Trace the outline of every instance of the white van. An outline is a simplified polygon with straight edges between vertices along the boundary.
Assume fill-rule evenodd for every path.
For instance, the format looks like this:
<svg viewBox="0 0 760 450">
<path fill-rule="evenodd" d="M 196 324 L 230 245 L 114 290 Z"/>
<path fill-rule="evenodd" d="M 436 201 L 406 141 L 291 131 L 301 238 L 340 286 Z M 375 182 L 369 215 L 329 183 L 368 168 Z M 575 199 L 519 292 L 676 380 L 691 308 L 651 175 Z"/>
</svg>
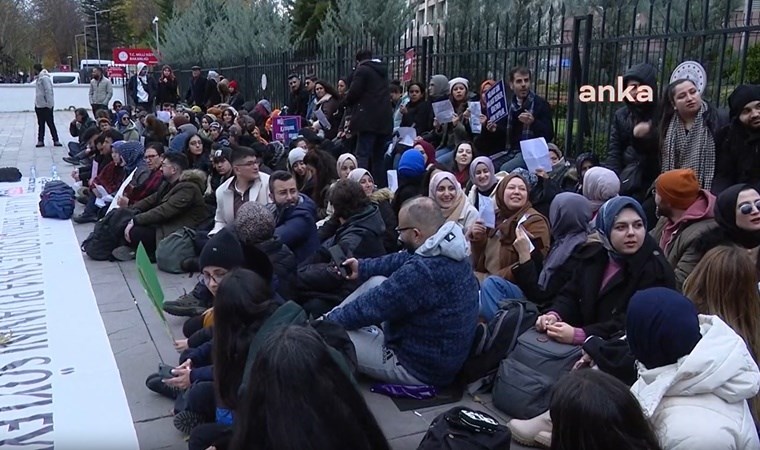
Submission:
<svg viewBox="0 0 760 450">
<path fill-rule="evenodd" d="M 80 77 L 79 73 L 75 72 L 51 72 L 49 73 L 54 85 L 76 85 L 80 84 Z M 36 84 L 36 79 L 28 83 L 29 84 Z"/>
</svg>

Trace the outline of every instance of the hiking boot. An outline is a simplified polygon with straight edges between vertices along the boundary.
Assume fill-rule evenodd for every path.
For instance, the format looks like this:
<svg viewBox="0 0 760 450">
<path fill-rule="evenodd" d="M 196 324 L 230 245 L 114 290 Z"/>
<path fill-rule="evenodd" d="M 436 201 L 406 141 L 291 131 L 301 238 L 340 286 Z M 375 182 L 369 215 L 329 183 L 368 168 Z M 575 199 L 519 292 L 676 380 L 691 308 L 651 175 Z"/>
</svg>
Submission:
<svg viewBox="0 0 760 450">
<path fill-rule="evenodd" d="M 171 399 L 177 399 L 179 395 L 184 391 L 179 388 L 170 386 L 166 384 L 162 381 L 162 377 L 157 373 L 153 373 L 146 380 L 146 385 L 148 389 L 154 392 Z"/>
<path fill-rule="evenodd" d="M 85 212 L 81 214 L 72 218 L 73 221 L 78 224 L 91 223 L 97 222 L 98 218 L 96 214 L 88 212 Z"/>
<path fill-rule="evenodd" d="M 81 164 L 81 160 L 77 158 L 68 156 L 65 156 L 61 159 L 63 159 L 63 161 L 73 165 L 79 165 Z"/>
<path fill-rule="evenodd" d="M 551 432 L 550 432 L 543 431 L 539 432 L 535 439 L 535 442 L 539 445 L 546 448 L 550 448 L 551 446 L 552 434 Z"/>
<path fill-rule="evenodd" d="M 192 411 L 184 410 L 174 416 L 173 421 L 175 428 L 181 432 L 186 435 L 190 435 L 193 429 L 204 422 L 203 417 L 198 413 Z"/>
<path fill-rule="evenodd" d="M 59 141 L 54 141 L 53 145 L 55 146 L 53 147 L 61 147 L 63 146 L 61 142 Z"/>
<path fill-rule="evenodd" d="M 125 261 L 130 261 L 135 259 L 135 250 L 128 246 L 120 246 L 112 251 L 112 256 L 118 261 L 127 262 Z"/>
<path fill-rule="evenodd" d="M 525 420 L 514 419 L 508 422 L 507 426 L 510 430 L 512 434 L 512 438 L 520 444 L 532 447 L 539 445 L 536 439 L 541 432 L 548 433 L 550 442 L 551 439 L 552 425 L 548 409 L 545 413 L 531 419 Z"/>
<path fill-rule="evenodd" d="M 184 272 L 189 273 L 200 272 L 199 257 L 191 257 L 185 259 L 180 263 L 180 267 Z"/>
<path fill-rule="evenodd" d="M 167 313 L 175 316 L 194 317 L 202 314 L 207 308 L 203 303 L 202 300 L 194 296 L 192 293 L 185 293 L 176 300 L 172 301 L 165 301 L 163 305 L 163 310 Z"/>
<path fill-rule="evenodd" d="M 44 142 L 42 141 L 38 141 L 35 146 L 35 147 L 39 148 L 44 147 Z"/>
</svg>

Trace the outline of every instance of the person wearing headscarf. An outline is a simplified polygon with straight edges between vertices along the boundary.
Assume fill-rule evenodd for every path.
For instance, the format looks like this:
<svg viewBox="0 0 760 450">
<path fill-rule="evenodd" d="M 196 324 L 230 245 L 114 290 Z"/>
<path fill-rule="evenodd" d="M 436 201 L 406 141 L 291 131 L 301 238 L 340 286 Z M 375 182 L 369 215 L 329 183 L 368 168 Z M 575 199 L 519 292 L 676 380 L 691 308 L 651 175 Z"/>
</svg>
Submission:
<svg viewBox="0 0 760 450">
<path fill-rule="evenodd" d="M 561 191 L 559 187 L 554 181 L 549 178 L 549 174 L 542 170 L 537 172 L 541 174 L 539 175 L 521 167 L 517 167 L 509 173 L 516 174 L 528 181 L 530 190 L 530 195 L 529 199 L 534 209 L 546 217 L 548 216 L 551 203 L 555 196 Z"/>
<path fill-rule="evenodd" d="M 590 335 L 608 339 L 625 329 L 625 311 L 633 294 L 640 290 L 657 286 L 673 289 L 675 285 L 675 277 L 673 269 L 667 261 L 653 238 L 647 234 L 646 219 L 643 209 L 639 203 L 631 197 L 619 196 L 606 201 L 599 211 L 595 221 L 602 242 L 590 242 L 575 254 L 581 260 L 570 280 L 560 291 L 546 313 L 537 318 L 536 329 L 556 341 L 567 344 L 581 345 Z"/>
<path fill-rule="evenodd" d="M 547 144 L 549 151 L 549 155 L 552 165 L 552 170 L 548 175 L 549 179 L 556 185 L 560 192 L 572 192 L 576 181 L 568 175 L 572 165 L 566 160 L 563 153 L 557 145 L 553 143 Z"/>
<path fill-rule="evenodd" d="M 422 152 L 424 159 L 424 167 L 436 164 L 435 149 L 432 144 L 422 139 L 420 139 L 415 143 L 414 148 Z"/>
<path fill-rule="evenodd" d="M 577 183 L 574 191 L 582 195 L 582 186 L 583 178 L 588 169 L 599 165 L 599 161 L 598 156 L 591 152 L 585 152 L 587 153 L 582 153 L 576 158 L 574 167 L 575 173 L 574 175 Z"/>
<path fill-rule="evenodd" d="M 486 156 L 482 156 L 474 159 L 469 168 L 471 184 L 468 196 L 470 202 L 478 211 L 480 204 L 480 198 L 485 197 L 490 198 L 491 204 L 495 207 L 495 190 L 498 180 L 492 160 Z"/>
<path fill-rule="evenodd" d="M 663 449 L 760 449 L 760 443 L 748 402 L 760 389 L 760 372 L 744 340 L 717 315 L 700 315 L 692 301 L 677 292 L 662 288 L 650 288 L 636 293 L 628 304 L 626 322 L 627 340 L 631 351 L 638 361 L 638 379 L 631 388 L 646 417 L 659 434 Z"/>
<path fill-rule="evenodd" d="M 422 187 L 424 177 L 426 173 L 423 153 L 414 149 L 410 149 L 403 153 L 399 162 L 397 170 L 398 180 L 398 187 L 395 193 L 391 204 L 395 216 L 397 217 L 404 202 L 414 197 L 422 195 L 425 193 Z"/>
<path fill-rule="evenodd" d="M 346 179 L 351 172 L 358 167 L 357 159 L 353 154 L 349 153 L 344 153 L 339 156 L 337 160 L 337 171 L 340 179 Z"/>
<path fill-rule="evenodd" d="M 116 125 L 117 130 L 121 133 L 125 141 L 140 141 L 140 134 L 136 128 L 135 123 L 130 119 L 128 110 L 120 110 L 116 116 L 117 120 Z"/>
<path fill-rule="evenodd" d="M 398 237 L 396 230 L 398 223 L 398 219 L 392 208 L 393 192 L 388 188 L 378 189 L 370 172 L 366 169 L 358 168 L 351 171 L 347 178 L 359 183 L 367 196 L 373 202 L 378 205 L 382 219 L 385 224 L 385 231 L 383 239 L 384 245 L 388 253 L 392 253 L 399 250 Z"/>
<path fill-rule="evenodd" d="M 478 216 L 478 212 L 469 202 L 454 174 L 449 172 L 441 171 L 432 176 L 429 188 L 428 196 L 433 199 L 440 208 L 446 220 L 455 222 L 461 226 L 463 231 L 468 229 L 474 223 Z"/>
<path fill-rule="evenodd" d="M 476 275 L 481 282 L 490 275 L 496 275 L 513 282 L 512 266 L 519 261 L 518 253 L 513 244 L 518 236 L 518 223 L 522 222 L 520 228 L 528 236 L 536 251 L 545 256 L 550 246 L 550 234 L 548 220 L 533 208 L 529 200 L 530 190 L 529 183 L 519 175 L 511 174 L 499 181 L 496 190 L 496 214 L 495 227 L 488 227 L 481 218 L 468 230 L 467 236 L 471 243 L 473 264 Z"/>
<path fill-rule="evenodd" d="M 614 197 L 618 196 L 620 187 L 620 181 L 617 175 L 609 169 L 599 166 L 588 169 L 583 177 L 582 194 L 591 201 L 593 213 L 595 217 L 599 209 L 605 202 Z"/>
<path fill-rule="evenodd" d="M 756 185 L 760 185 L 760 85 L 738 85 L 728 98 L 730 110 L 730 125 L 721 129 L 716 139 L 718 145 L 716 166 L 712 189 L 712 193 L 718 193 L 730 186 L 739 183 L 744 183 Z"/>
<path fill-rule="evenodd" d="M 591 204 L 585 197 L 574 193 L 560 193 L 551 204 L 549 220 L 552 234 L 552 243 L 545 260 L 541 256 L 540 252 L 531 253 L 529 247 L 516 241 L 514 245 L 517 251 L 519 259 L 512 269 L 514 283 L 497 276 L 488 277 L 484 282 L 481 289 L 481 311 L 484 317 L 490 320 L 499 308 L 499 303 L 505 299 L 524 297 L 541 307 L 552 301 L 570 279 L 580 260 L 573 255 L 587 242 L 589 231 L 589 223 L 591 216 Z"/>
</svg>

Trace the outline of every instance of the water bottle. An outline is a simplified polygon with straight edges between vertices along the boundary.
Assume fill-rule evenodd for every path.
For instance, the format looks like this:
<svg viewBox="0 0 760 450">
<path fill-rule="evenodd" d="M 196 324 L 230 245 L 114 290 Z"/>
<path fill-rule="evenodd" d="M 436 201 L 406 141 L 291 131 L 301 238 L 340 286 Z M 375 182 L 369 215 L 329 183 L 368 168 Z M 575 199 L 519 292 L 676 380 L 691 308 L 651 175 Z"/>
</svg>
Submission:
<svg viewBox="0 0 760 450">
<path fill-rule="evenodd" d="M 51 179 L 54 180 L 59 180 L 59 178 L 57 170 L 57 167 L 54 163 L 51 168 Z"/>
<path fill-rule="evenodd" d="M 36 170 L 36 166 L 33 165 L 30 170 L 30 176 L 31 180 L 36 180 L 37 173 Z"/>
</svg>

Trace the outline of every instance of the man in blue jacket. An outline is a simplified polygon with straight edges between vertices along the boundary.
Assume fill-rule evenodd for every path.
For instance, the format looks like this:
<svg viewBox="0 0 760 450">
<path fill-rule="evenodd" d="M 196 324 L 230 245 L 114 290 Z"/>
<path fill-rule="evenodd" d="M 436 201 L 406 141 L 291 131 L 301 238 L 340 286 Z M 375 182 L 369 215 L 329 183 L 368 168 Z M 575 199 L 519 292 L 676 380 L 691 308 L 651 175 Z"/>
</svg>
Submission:
<svg viewBox="0 0 760 450">
<path fill-rule="evenodd" d="M 399 239 L 407 251 L 365 260 L 348 259 L 343 265 L 349 270 L 348 279 L 368 280 L 340 305 L 324 317 L 345 327 L 356 348 L 360 372 L 384 382 L 400 384 L 445 386 L 453 382 L 466 359 L 471 347 L 478 318 L 478 284 L 469 261 L 469 248 L 460 227 L 453 222 L 446 222 L 439 207 L 428 197 L 414 198 L 404 205 L 399 214 Z M 373 325 L 383 323 L 382 328 Z"/>
<path fill-rule="evenodd" d="M 317 217 L 317 211 L 316 204 L 306 195 L 299 193 L 295 179 L 291 173 L 286 171 L 274 171 L 269 178 L 269 188 L 270 196 L 273 202 L 268 205 L 276 220 L 275 236 L 292 251 L 300 265 L 312 256 L 320 246 L 316 225 Z"/>
</svg>

